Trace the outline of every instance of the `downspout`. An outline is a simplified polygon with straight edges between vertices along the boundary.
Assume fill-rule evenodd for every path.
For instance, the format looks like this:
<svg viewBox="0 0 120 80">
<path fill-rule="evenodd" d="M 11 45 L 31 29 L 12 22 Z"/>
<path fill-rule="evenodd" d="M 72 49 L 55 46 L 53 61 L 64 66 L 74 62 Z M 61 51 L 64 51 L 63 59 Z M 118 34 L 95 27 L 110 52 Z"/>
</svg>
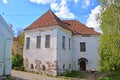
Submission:
<svg viewBox="0 0 120 80">
<path fill-rule="evenodd" d="M 3 73 L 5 76 L 5 55 L 6 45 L 7 41 L 12 39 L 14 38 L 7 38 L 5 39 L 4 50 L 4 56 L 3 63 L 4 61 Z"/>
</svg>

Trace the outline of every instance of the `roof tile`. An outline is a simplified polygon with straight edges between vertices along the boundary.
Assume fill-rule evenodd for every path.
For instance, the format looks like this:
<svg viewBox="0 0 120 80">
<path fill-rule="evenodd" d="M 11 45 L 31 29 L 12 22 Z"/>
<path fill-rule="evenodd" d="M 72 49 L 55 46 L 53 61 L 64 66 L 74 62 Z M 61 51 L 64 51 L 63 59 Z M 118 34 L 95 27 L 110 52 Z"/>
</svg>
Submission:
<svg viewBox="0 0 120 80">
<path fill-rule="evenodd" d="M 101 34 L 97 32 L 83 24 L 78 21 L 74 20 L 65 20 L 61 21 L 51 10 L 48 10 L 47 12 L 40 17 L 29 26 L 24 30 L 28 30 L 42 27 L 46 27 L 50 26 L 59 25 L 64 28 L 69 30 L 76 34 L 88 34 L 97 35 Z"/>
<path fill-rule="evenodd" d="M 96 35 L 100 35 L 100 33 L 93 30 L 95 29 L 91 28 L 90 28 L 78 21 L 74 20 L 64 20 L 62 21 L 66 23 L 67 26 L 69 24 L 70 25 L 69 29 L 73 31 L 74 32 L 76 33 L 74 34 L 85 34 Z"/>
</svg>

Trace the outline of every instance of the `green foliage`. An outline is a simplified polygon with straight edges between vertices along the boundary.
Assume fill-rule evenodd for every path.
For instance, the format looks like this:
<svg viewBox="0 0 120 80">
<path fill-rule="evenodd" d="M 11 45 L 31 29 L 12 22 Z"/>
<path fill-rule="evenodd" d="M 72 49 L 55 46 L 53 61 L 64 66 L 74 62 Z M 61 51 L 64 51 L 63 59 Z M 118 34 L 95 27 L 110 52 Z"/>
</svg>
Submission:
<svg viewBox="0 0 120 80">
<path fill-rule="evenodd" d="M 64 76 L 68 76 L 69 75 L 69 71 L 68 70 L 64 70 L 63 74 Z"/>
<path fill-rule="evenodd" d="M 80 76 L 80 72 L 76 71 L 71 71 L 68 75 L 68 77 L 79 78 L 81 75 Z M 81 76 L 83 77 L 85 76 L 83 75 Z"/>
<path fill-rule="evenodd" d="M 99 80 L 112 80 L 108 77 L 102 77 L 104 78 L 100 78 Z"/>
<path fill-rule="evenodd" d="M 24 43 L 24 35 L 25 37 L 24 33 L 24 32 L 18 35 L 19 44 L 23 49 Z"/>
<path fill-rule="evenodd" d="M 120 72 L 118 71 L 119 72 L 115 72 L 112 74 L 98 79 L 101 80 L 120 80 Z"/>
<path fill-rule="evenodd" d="M 12 78 L 10 77 L 6 79 L 4 80 L 16 80 L 16 78 Z"/>
<path fill-rule="evenodd" d="M 20 70 L 24 70 L 23 63 L 23 56 L 20 54 L 16 54 L 12 56 L 12 68 L 15 69 Z"/>
<path fill-rule="evenodd" d="M 99 54 L 101 58 L 100 63 L 100 70 L 105 71 L 113 71 L 120 70 L 120 59 L 119 61 L 120 57 L 120 0 L 100 0 L 102 5 L 101 16 L 100 21 L 101 19 L 100 27 L 103 33 L 103 34 L 101 35 L 100 42 Z"/>
<path fill-rule="evenodd" d="M 82 74 L 78 71 L 73 71 L 69 72 L 68 70 L 64 70 L 63 74 L 62 75 L 66 77 L 77 78 L 85 78 L 85 76 L 82 72 Z"/>
</svg>

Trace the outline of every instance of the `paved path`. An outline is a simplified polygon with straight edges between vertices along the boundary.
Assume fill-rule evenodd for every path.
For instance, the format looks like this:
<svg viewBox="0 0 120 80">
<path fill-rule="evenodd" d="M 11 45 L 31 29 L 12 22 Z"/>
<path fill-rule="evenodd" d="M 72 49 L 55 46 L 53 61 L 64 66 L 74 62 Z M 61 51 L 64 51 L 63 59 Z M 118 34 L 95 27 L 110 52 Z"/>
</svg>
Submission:
<svg viewBox="0 0 120 80">
<path fill-rule="evenodd" d="M 65 79 L 63 77 L 57 77 L 57 78 L 56 77 L 49 77 L 45 75 L 41 75 L 41 74 L 29 73 L 29 72 L 23 72 L 23 71 L 15 71 L 15 70 L 12 70 L 12 75 L 13 77 L 16 77 L 21 79 L 17 79 L 17 80 L 97 80 L 99 77 L 102 77 L 105 76 L 106 74 L 108 74 L 108 73 L 88 73 L 86 74 L 87 76 L 86 75 L 87 79 L 79 79 L 78 77 L 77 79 Z M 110 74 L 110 73 L 109 73 Z"/>
<path fill-rule="evenodd" d="M 78 79 L 80 78 L 74 79 L 65 79 L 61 77 L 56 77 L 58 78 L 54 77 L 49 77 L 45 75 L 43 75 L 32 73 L 27 72 L 19 71 L 12 70 L 12 76 L 14 77 L 21 78 L 16 80 L 96 80 L 100 77 L 102 77 L 106 75 L 107 74 L 109 73 L 89 73 L 85 74 L 87 75 L 87 79 Z M 109 74 L 111 74 L 110 72 Z"/>
<path fill-rule="evenodd" d="M 49 77 L 44 75 L 36 74 L 25 72 L 12 70 L 12 76 L 20 78 L 22 78 L 18 80 L 65 80 L 61 78 Z"/>
</svg>

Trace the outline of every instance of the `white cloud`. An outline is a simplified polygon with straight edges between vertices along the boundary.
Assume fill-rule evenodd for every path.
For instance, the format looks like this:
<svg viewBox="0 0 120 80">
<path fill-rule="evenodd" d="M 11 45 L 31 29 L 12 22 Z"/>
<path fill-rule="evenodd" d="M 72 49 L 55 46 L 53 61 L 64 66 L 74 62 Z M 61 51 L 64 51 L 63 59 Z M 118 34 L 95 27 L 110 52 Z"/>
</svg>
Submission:
<svg viewBox="0 0 120 80">
<path fill-rule="evenodd" d="M 79 0 L 75 0 L 73 1 L 77 4 Z"/>
<path fill-rule="evenodd" d="M 50 8 L 55 11 L 55 13 L 58 17 L 63 18 L 67 18 L 72 19 L 70 18 L 74 19 L 75 17 L 75 15 L 71 12 L 70 11 L 70 10 L 67 5 L 67 2 L 71 0 L 31 0 L 29 1 L 36 3 L 45 5 L 43 4 L 50 4 Z M 77 0 L 73 0 L 77 3 L 79 1 Z"/>
<path fill-rule="evenodd" d="M 82 6 L 80 7 L 84 8 L 88 7 L 90 4 L 90 0 L 82 0 Z"/>
<path fill-rule="evenodd" d="M 66 18 L 71 19 L 75 18 L 75 15 L 71 12 L 70 12 L 68 7 L 67 4 L 67 0 L 61 0 L 60 4 L 58 6 L 58 10 L 56 10 L 55 14 L 59 17 L 62 18 Z M 57 9 L 57 7 L 55 8 Z"/>
<path fill-rule="evenodd" d="M 52 2 L 53 1 L 55 0 L 31 0 L 29 1 L 36 3 L 41 4 L 45 5 L 43 4 L 48 4 Z"/>
<path fill-rule="evenodd" d="M 51 9 L 56 10 L 54 11 L 58 11 L 60 8 L 60 7 L 58 3 L 51 3 L 50 5 Z"/>
<path fill-rule="evenodd" d="M 8 3 L 8 0 L 2 0 L 3 3 L 6 4 Z"/>
<path fill-rule="evenodd" d="M 55 13 L 58 17 L 62 18 L 66 18 L 71 19 L 75 18 L 75 15 L 69 11 L 68 7 L 64 5 L 62 6 L 61 6 L 59 10 L 56 12 Z"/>
<path fill-rule="evenodd" d="M 100 28 L 99 27 L 100 24 L 97 22 L 96 17 L 99 13 L 100 15 L 100 7 L 101 9 L 100 5 L 98 6 L 96 6 L 92 11 L 91 9 L 91 13 L 89 15 L 88 19 L 86 21 L 86 25 L 89 27 L 93 27 L 96 31 L 101 32 Z"/>
</svg>

